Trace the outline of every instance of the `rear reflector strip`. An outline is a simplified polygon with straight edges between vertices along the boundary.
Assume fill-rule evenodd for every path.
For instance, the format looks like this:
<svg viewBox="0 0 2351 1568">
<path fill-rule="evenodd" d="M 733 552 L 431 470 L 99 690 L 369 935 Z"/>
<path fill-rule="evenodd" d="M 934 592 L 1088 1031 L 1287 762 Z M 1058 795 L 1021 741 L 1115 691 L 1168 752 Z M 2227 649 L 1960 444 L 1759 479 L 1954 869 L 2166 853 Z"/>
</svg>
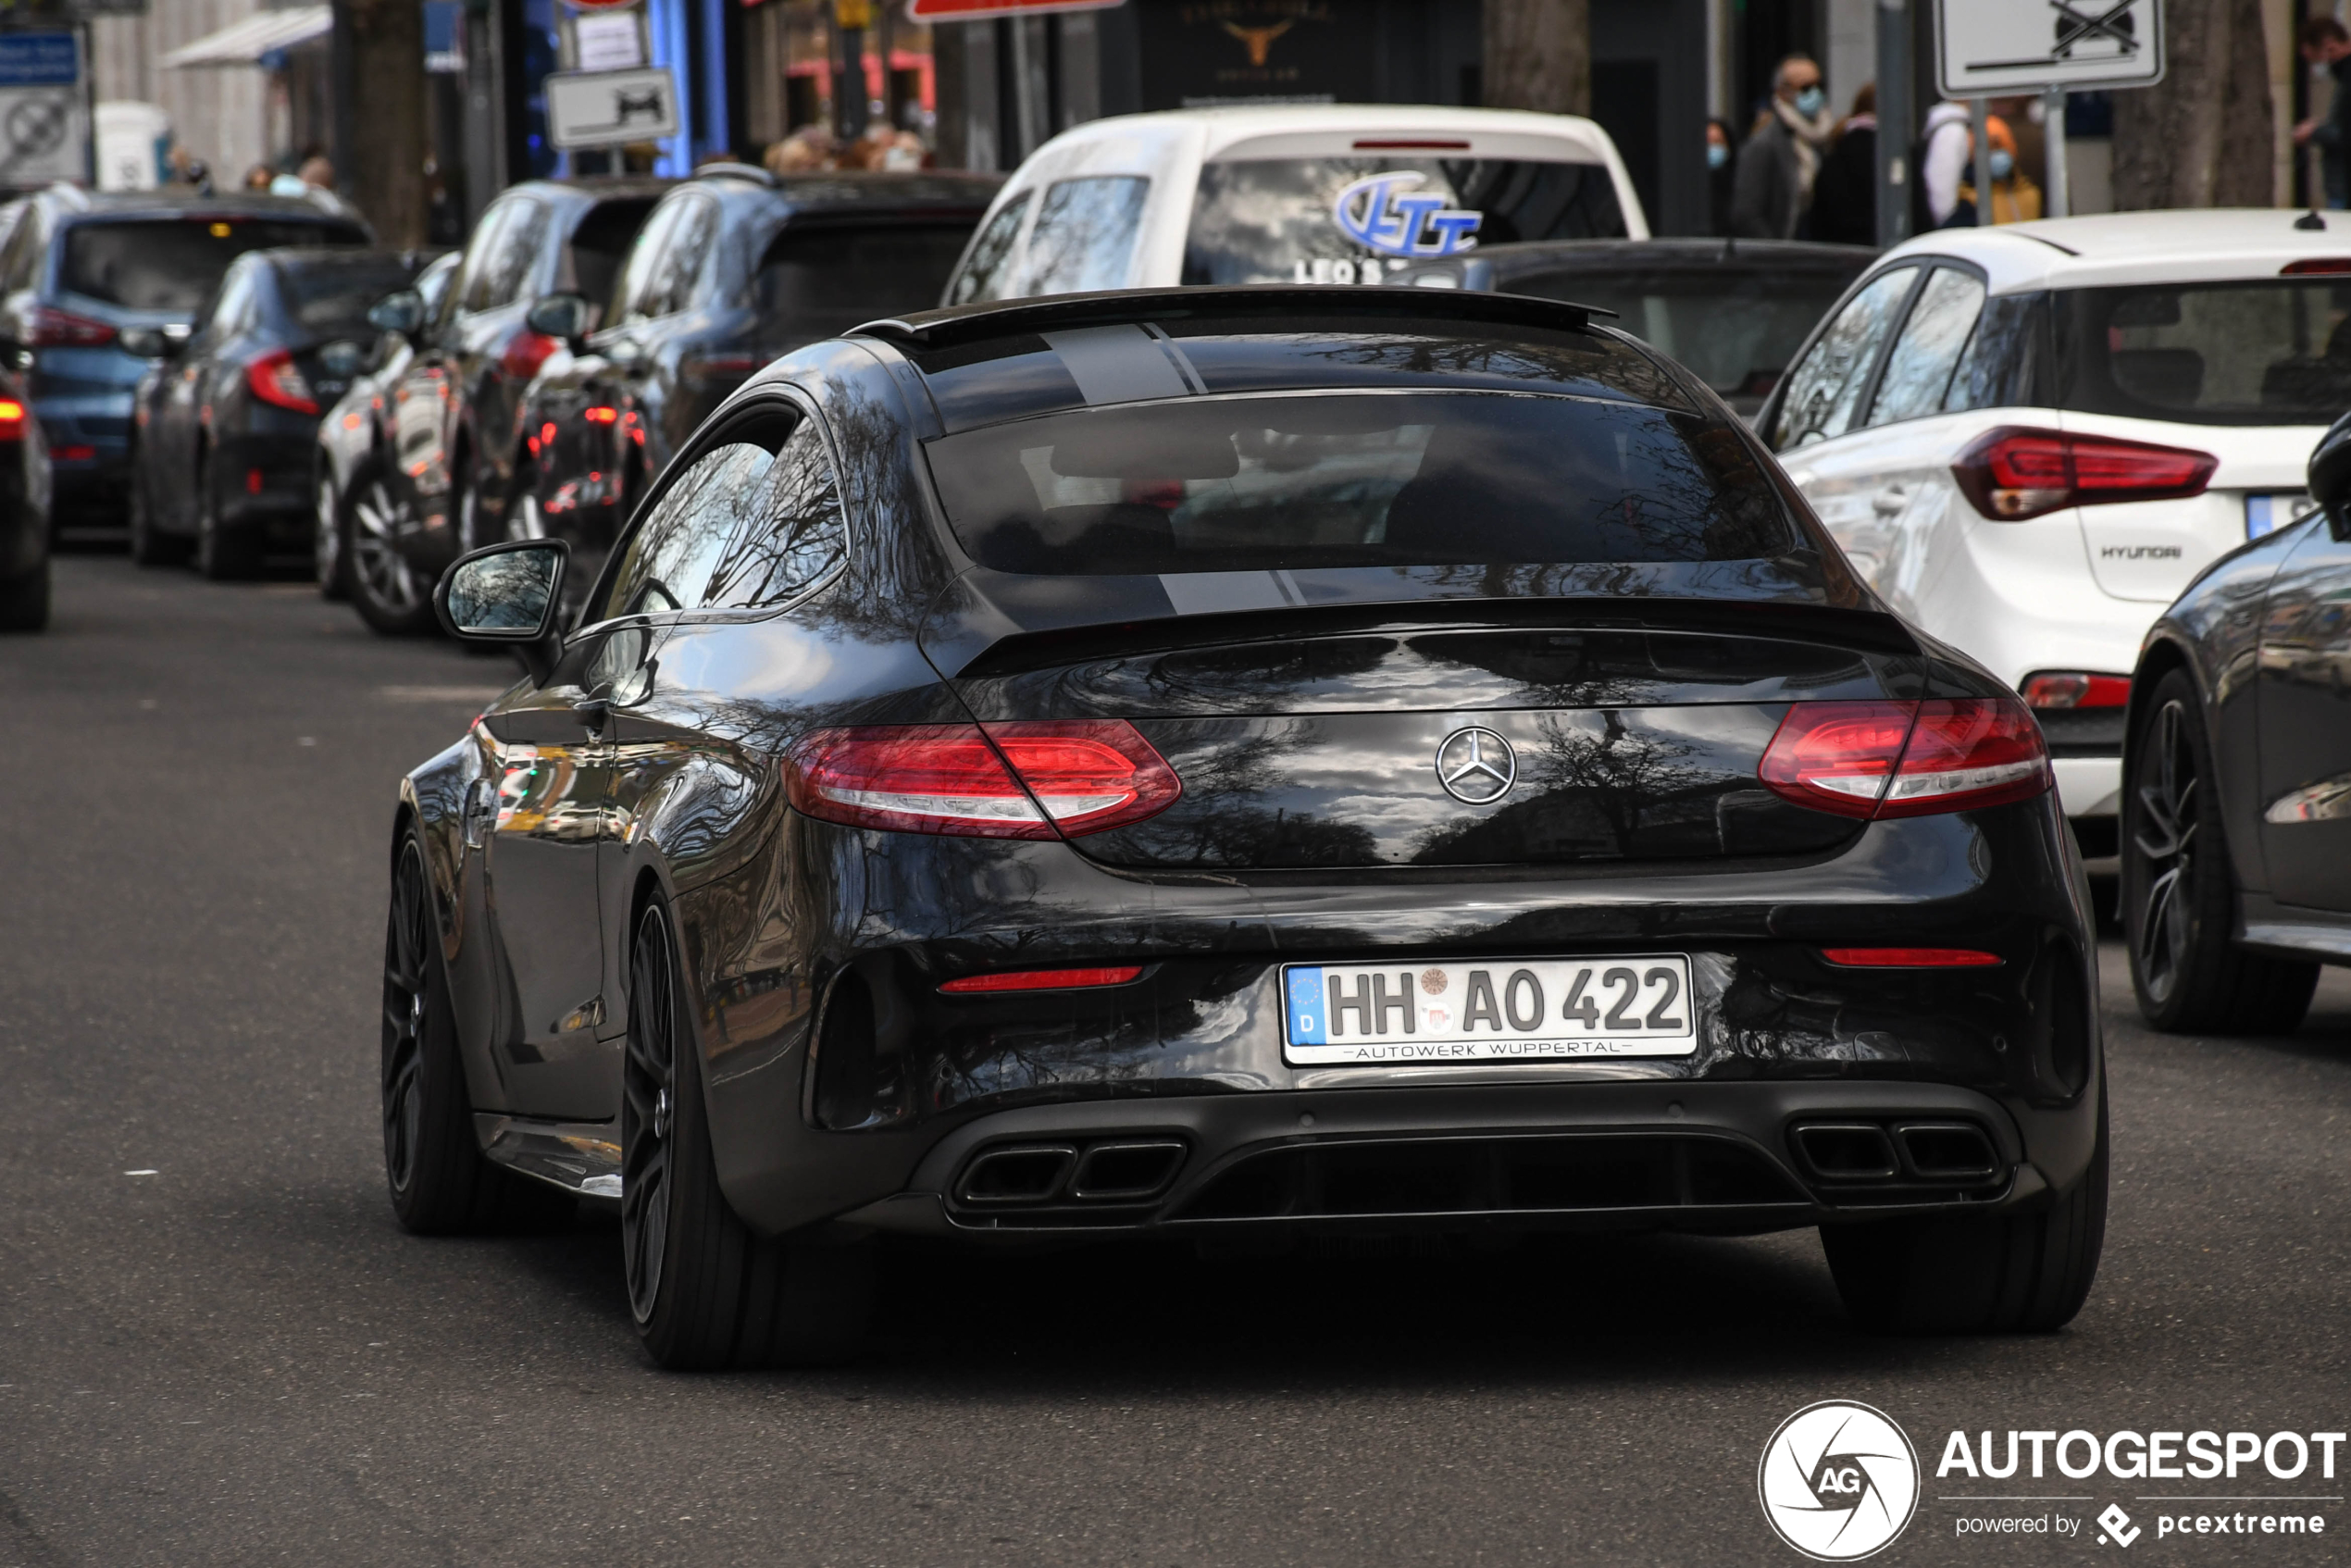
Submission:
<svg viewBox="0 0 2351 1568">
<path fill-rule="evenodd" d="M 1109 987 L 1130 983 L 1141 975 L 1140 965 L 1011 972 L 960 977 L 939 986 L 939 991 L 949 994 L 964 994 Z"/>
<path fill-rule="evenodd" d="M 1839 966 L 1883 968 L 1969 968 L 2000 966 L 2004 961 L 1996 954 L 1978 950 L 1911 947 L 1833 948 L 1822 950 L 1826 962 Z"/>
<path fill-rule="evenodd" d="M 2036 710 L 2115 709 L 2126 707 L 2130 691 L 2129 676 L 2076 672 L 2037 672 L 2027 677 L 2021 686 L 2027 705 Z"/>
</svg>

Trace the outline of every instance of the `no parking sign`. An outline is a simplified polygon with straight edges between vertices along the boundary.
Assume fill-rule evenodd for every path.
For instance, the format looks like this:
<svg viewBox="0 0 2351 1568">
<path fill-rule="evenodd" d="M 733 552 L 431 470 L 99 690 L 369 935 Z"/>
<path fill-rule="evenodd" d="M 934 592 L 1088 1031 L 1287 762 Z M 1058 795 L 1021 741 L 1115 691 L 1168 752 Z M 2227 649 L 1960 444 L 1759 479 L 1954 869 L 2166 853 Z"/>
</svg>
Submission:
<svg viewBox="0 0 2351 1568">
<path fill-rule="evenodd" d="M 83 101 L 80 41 L 75 32 L 62 31 L 0 32 L 0 180 L 16 186 L 84 178 L 88 172 L 88 130 Z"/>
</svg>

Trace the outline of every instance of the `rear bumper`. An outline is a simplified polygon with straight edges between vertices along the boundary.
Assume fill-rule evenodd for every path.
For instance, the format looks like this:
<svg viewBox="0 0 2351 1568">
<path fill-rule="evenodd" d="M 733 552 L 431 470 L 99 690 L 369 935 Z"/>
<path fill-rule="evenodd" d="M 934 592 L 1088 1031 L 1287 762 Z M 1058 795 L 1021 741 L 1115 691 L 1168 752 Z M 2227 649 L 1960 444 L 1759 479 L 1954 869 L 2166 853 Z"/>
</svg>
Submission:
<svg viewBox="0 0 2351 1568">
<path fill-rule="evenodd" d="M 2119 815 L 2121 765 L 2120 755 L 2110 756 L 2053 758 L 2053 765 L 2061 806 L 2069 817 L 2112 816 Z"/>
</svg>

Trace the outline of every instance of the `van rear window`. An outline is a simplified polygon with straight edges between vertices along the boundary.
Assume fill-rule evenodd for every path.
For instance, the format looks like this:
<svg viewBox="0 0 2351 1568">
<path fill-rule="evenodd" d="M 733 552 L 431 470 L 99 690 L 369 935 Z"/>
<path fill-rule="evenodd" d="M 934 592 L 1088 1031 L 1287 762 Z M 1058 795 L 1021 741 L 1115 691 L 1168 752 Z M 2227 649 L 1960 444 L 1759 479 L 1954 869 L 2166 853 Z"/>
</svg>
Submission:
<svg viewBox="0 0 2351 1568">
<path fill-rule="evenodd" d="M 230 216 L 81 221 L 70 225 L 65 232 L 61 283 L 66 290 L 130 309 L 193 313 L 218 284 L 232 260 L 252 250 L 287 246 L 364 245 L 367 236 L 354 226 L 337 222 Z"/>
</svg>

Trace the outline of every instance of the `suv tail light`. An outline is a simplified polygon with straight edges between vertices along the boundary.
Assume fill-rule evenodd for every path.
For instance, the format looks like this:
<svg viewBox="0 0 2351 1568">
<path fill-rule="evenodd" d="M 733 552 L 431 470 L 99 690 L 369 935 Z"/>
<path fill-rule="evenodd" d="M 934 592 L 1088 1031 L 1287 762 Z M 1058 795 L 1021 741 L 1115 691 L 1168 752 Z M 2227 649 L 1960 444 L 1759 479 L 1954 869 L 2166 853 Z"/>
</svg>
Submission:
<svg viewBox="0 0 2351 1568">
<path fill-rule="evenodd" d="M 13 399 L 0 399 L 0 442 L 12 442 L 23 440 L 27 409 L 22 402 Z"/>
<path fill-rule="evenodd" d="M 851 826 L 944 835 L 1029 839 L 1080 836 L 1142 820 L 1168 807 L 1182 792 L 1175 772 L 1130 723 L 1112 720 L 869 727 L 816 730 L 792 745 L 786 758 L 787 794 L 792 804 L 807 815 Z"/>
<path fill-rule="evenodd" d="M 2021 686 L 2026 705 L 2036 710 L 2114 709 L 2127 706 L 2131 678 L 2126 676 L 2073 672 L 2037 672 L 2027 677 Z"/>
<path fill-rule="evenodd" d="M 2000 427 L 1985 432 L 1963 451 L 1951 468 L 1959 487 L 1982 516 L 1998 521 L 2025 520 L 2066 506 L 2183 497 L 2203 492 L 2219 463 L 2211 454 L 2118 439 L 2018 427 Z"/>
<path fill-rule="evenodd" d="M 254 395 L 268 404 L 296 412 L 316 415 L 320 409 L 290 351 L 279 349 L 248 363 L 245 373 L 248 388 Z"/>
<path fill-rule="evenodd" d="M 100 346 L 115 342 L 118 329 L 108 324 L 47 306 L 35 306 L 27 313 L 25 340 L 31 346 Z"/>
<path fill-rule="evenodd" d="M 1977 809 L 2034 798 L 2052 787 L 2052 779 L 2039 727 L 2019 702 L 2006 697 L 1914 702 L 1793 703 L 1758 767 L 1760 779 L 1774 794 L 1809 808 L 1869 820 Z"/>
</svg>

